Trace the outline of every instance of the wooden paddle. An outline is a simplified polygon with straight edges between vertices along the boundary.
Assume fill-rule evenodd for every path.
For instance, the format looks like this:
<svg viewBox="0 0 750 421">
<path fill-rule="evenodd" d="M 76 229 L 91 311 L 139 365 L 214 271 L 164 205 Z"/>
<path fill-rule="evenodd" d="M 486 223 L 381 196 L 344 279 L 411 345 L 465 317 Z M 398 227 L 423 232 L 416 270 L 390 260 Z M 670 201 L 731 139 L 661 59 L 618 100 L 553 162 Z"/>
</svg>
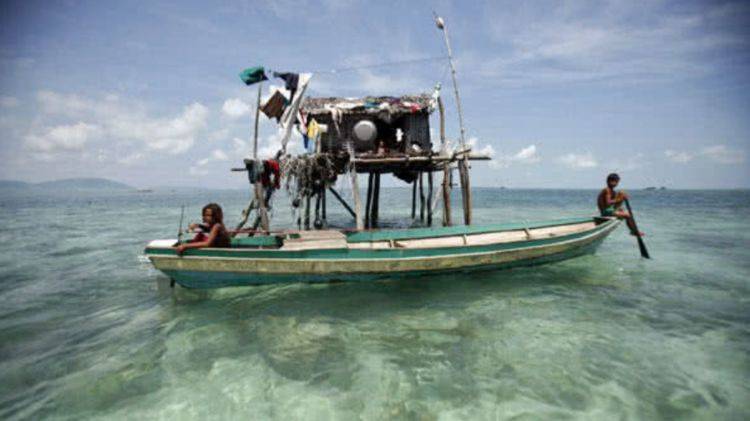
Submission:
<svg viewBox="0 0 750 421">
<path fill-rule="evenodd" d="M 624 201 L 627 209 L 633 222 L 633 227 L 635 230 L 638 243 L 641 255 L 644 258 L 650 259 L 650 256 L 641 235 L 639 235 L 640 231 L 638 230 L 636 222 L 628 199 L 625 199 Z"/>
</svg>

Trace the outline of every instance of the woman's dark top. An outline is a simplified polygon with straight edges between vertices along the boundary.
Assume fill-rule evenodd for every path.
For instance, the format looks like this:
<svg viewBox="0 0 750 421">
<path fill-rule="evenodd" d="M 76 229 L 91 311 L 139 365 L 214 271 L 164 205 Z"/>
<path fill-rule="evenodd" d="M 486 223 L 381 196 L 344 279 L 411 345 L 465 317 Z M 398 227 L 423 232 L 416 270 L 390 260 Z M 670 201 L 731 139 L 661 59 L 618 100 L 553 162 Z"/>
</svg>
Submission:
<svg viewBox="0 0 750 421">
<path fill-rule="evenodd" d="M 209 247 L 225 248 L 229 248 L 231 245 L 231 239 L 227 231 L 223 225 L 219 224 L 219 229 L 216 237 L 213 243 Z"/>
</svg>

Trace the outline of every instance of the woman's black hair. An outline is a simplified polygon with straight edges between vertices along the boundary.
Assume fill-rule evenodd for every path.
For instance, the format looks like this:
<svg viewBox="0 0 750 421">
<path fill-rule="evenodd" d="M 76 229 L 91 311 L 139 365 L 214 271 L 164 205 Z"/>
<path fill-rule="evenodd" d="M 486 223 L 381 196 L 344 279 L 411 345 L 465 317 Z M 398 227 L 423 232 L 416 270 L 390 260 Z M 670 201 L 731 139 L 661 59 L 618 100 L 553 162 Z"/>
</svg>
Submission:
<svg viewBox="0 0 750 421">
<path fill-rule="evenodd" d="M 607 177 L 606 181 L 608 182 L 611 181 L 618 181 L 620 180 L 620 176 L 616 173 L 610 173 Z"/>
<path fill-rule="evenodd" d="M 208 208 L 212 210 L 212 215 L 214 224 L 219 223 L 223 225 L 223 213 L 222 209 L 218 204 L 214 203 L 209 203 L 203 207 L 202 212 L 202 216 Z"/>
</svg>

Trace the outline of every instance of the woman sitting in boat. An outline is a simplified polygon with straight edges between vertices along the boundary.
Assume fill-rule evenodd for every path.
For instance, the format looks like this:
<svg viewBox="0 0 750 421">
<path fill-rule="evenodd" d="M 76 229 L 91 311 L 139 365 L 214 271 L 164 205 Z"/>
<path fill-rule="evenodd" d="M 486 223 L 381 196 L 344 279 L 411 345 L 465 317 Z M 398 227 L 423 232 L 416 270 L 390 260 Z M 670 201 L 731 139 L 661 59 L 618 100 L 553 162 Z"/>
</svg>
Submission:
<svg viewBox="0 0 750 421">
<path fill-rule="evenodd" d="M 217 203 L 210 203 L 202 208 L 202 224 L 195 224 L 195 228 L 200 227 L 201 231 L 206 230 L 207 233 L 200 232 L 192 241 L 180 245 L 176 247 L 176 253 L 181 256 L 185 250 L 193 248 L 216 247 L 220 247 L 224 248 L 229 247 L 231 242 L 229 234 L 223 224 L 223 214 L 222 209 Z"/>
<path fill-rule="evenodd" d="M 619 175 L 615 173 L 611 173 L 607 177 L 606 181 L 607 185 L 599 194 L 597 202 L 601 215 L 605 217 L 616 217 L 620 219 L 625 219 L 632 235 L 637 236 L 643 236 L 644 234 L 636 229 L 635 224 L 630 214 L 627 210 L 621 209 L 622 203 L 629 198 L 626 193 L 621 191 L 617 192 L 613 189 L 619 184 L 620 179 Z"/>
</svg>

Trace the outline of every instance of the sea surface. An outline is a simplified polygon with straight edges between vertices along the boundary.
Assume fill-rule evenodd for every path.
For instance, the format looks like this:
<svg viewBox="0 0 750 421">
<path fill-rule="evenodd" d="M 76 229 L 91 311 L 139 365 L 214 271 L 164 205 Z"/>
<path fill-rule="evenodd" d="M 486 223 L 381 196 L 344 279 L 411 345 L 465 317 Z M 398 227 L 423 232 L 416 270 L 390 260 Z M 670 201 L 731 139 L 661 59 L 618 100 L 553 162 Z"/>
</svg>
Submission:
<svg viewBox="0 0 750 421">
<path fill-rule="evenodd" d="M 622 227 L 606 240 L 596 254 L 542 267 L 364 283 L 296 284 L 200 291 L 169 287 L 169 279 L 152 268 L 141 252 L 150 239 L 176 237 L 183 203 L 186 222 L 199 220 L 201 205 L 213 200 L 224 206 L 227 223 L 233 226 L 250 194 L 246 191 L 151 191 L 38 192 L 12 191 L 0 196 L 4 227 L 0 232 L 0 419 L 322 419 L 326 420 L 379 419 L 449 420 L 544 419 L 721 419 L 750 419 L 750 191 L 633 191 L 631 202 L 653 260 L 640 259 L 635 240 Z M 594 214 L 595 190 L 527 190 L 475 189 L 475 223 L 532 221 Z M 382 192 L 381 217 L 391 226 L 408 225 L 410 190 L 393 189 Z M 279 196 L 272 214 L 275 228 L 293 225 L 287 198 Z M 328 216 L 335 226 L 352 222 L 330 195 Z M 460 221 L 460 201 L 456 194 L 454 222 Z"/>
</svg>

